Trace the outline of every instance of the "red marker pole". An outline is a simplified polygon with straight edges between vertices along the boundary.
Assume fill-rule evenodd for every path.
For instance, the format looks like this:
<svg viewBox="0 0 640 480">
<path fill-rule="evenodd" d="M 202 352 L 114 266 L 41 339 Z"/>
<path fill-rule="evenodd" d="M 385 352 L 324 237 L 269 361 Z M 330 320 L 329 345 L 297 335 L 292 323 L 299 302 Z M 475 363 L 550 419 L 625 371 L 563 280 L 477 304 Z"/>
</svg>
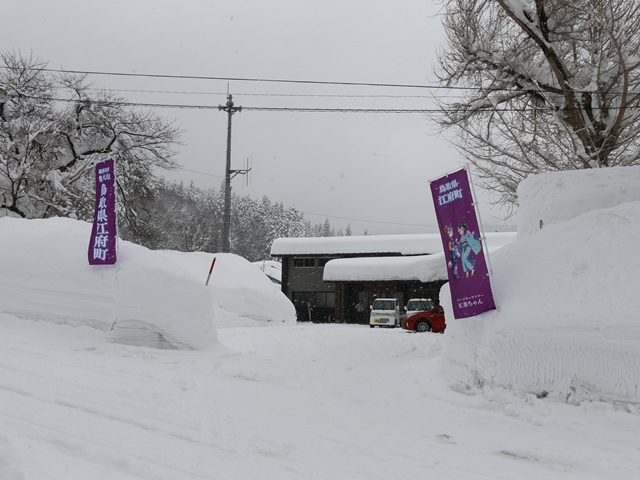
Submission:
<svg viewBox="0 0 640 480">
<path fill-rule="evenodd" d="M 205 284 L 207 287 L 212 273 L 212 271 L 214 267 L 216 259 L 216 257 L 214 257 L 214 258 L 211 265 L 207 279 Z"/>
</svg>

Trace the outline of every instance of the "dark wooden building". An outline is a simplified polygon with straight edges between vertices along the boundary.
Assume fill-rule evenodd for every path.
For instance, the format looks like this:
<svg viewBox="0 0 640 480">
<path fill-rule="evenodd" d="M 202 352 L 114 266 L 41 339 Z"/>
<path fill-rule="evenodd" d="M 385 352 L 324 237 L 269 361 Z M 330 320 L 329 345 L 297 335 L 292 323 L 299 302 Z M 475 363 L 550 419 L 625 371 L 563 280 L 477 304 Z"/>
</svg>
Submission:
<svg viewBox="0 0 640 480">
<path fill-rule="evenodd" d="M 298 321 L 362 323 L 368 323 L 369 307 L 375 298 L 397 298 L 403 306 L 410 298 L 429 298 L 438 304 L 440 287 L 447 281 L 447 273 L 440 234 L 413 234 L 409 235 L 397 235 L 285 238 L 275 239 L 270 254 L 282 262 L 281 290 L 292 302 L 296 309 Z M 514 240 L 515 233 L 493 233 L 486 235 L 490 247 L 498 248 Z"/>
<path fill-rule="evenodd" d="M 374 280 L 361 280 L 344 277 L 325 279 L 325 270 L 330 261 L 336 263 L 336 268 L 341 272 L 339 260 L 360 259 L 366 265 L 373 261 L 385 259 L 392 264 L 399 258 L 412 258 L 416 261 L 426 255 L 443 252 L 440 236 L 435 234 L 417 235 L 395 235 L 276 239 L 272 246 L 271 255 L 282 260 L 282 292 L 294 303 L 299 321 L 368 323 L 369 306 L 374 298 L 386 296 L 398 298 L 403 305 L 410 298 L 436 298 L 440 287 L 444 282 L 442 278 L 424 283 L 417 278 L 400 278 L 389 273 L 388 278 L 379 277 Z M 441 273 L 446 276 L 446 268 L 441 257 Z"/>
</svg>

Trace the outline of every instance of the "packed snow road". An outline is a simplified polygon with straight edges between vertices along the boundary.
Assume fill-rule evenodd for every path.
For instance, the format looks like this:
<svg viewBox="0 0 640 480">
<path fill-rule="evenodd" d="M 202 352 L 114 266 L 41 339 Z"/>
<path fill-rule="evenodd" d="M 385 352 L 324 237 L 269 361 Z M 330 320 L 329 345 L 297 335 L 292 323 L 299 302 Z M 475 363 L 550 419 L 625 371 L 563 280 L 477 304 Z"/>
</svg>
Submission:
<svg viewBox="0 0 640 480">
<path fill-rule="evenodd" d="M 411 333 L 400 330 L 370 329 L 366 326 L 300 324 L 291 326 L 218 329 L 219 344 L 205 351 L 171 351 L 112 344 L 100 330 L 24 320 L 0 314 L 0 480 L 99 479 L 368 479 L 568 479 L 635 479 L 640 468 L 640 415 L 597 404 L 573 406 L 496 391 L 458 392 L 449 388 L 438 367 L 444 335 Z"/>
</svg>

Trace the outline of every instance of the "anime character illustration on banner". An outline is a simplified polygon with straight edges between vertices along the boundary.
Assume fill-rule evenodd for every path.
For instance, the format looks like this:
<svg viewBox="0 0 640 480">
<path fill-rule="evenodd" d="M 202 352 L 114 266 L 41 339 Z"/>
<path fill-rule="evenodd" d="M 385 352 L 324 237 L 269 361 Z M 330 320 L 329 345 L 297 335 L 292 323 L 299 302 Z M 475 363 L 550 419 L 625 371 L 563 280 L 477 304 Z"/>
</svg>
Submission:
<svg viewBox="0 0 640 480">
<path fill-rule="evenodd" d="M 460 220 L 457 224 L 458 238 L 454 237 L 454 228 L 450 225 L 445 225 L 443 229 L 447 240 L 445 250 L 448 259 L 447 264 L 448 268 L 452 271 L 453 277 L 456 281 L 460 278 L 467 278 L 476 274 L 475 264 L 477 259 L 473 258 L 480 253 L 482 249 L 482 244 L 478 235 L 469 229 L 465 220 Z M 462 268 L 459 272 L 459 264 Z"/>
<path fill-rule="evenodd" d="M 495 304 L 491 290 L 489 274 L 482 242 L 482 237 L 475 209 L 467 171 L 463 169 L 431 182 L 430 184 L 444 251 L 447 262 L 447 269 L 455 319 L 474 316 L 488 310 L 495 309 Z"/>
<path fill-rule="evenodd" d="M 460 247 L 458 253 L 462 264 L 464 275 L 465 277 L 474 276 L 476 272 L 475 268 L 476 260 L 471 258 L 471 254 L 477 255 L 481 250 L 481 242 L 475 232 L 470 231 L 465 221 L 461 220 L 458 224 L 458 232 L 460 236 L 459 240 Z"/>
</svg>

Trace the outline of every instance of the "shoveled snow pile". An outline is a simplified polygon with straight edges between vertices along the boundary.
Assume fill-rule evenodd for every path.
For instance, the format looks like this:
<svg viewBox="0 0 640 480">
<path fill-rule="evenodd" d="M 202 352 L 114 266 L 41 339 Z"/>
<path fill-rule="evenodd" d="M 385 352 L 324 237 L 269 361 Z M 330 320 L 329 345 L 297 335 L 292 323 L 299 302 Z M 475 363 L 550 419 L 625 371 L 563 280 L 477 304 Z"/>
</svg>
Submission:
<svg viewBox="0 0 640 480">
<path fill-rule="evenodd" d="M 161 251 L 165 256 L 199 277 L 204 285 L 213 259 L 216 259 L 208 287 L 211 296 L 218 311 L 215 320 L 215 326 L 248 326 L 272 324 L 295 323 L 296 319 L 294 306 L 281 291 L 280 285 L 275 284 L 259 269 L 252 263 L 237 255 L 220 253 L 213 254 L 197 252 L 189 253 L 170 251 Z"/>
<path fill-rule="evenodd" d="M 637 300 L 638 273 L 640 269 L 640 256 L 635 254 L 640 231 L 640 166 L 586 171 L 563 172 L 538 175 L 522 182 L 519 189 L 518 239 L 491 255 L 494 276 L 491 282 L 499 309 L 470 319 L 453 320 L 450 293 L 447 284 L 443 287 L 440 298 L 449 320 L 443 350 L 444 368 L 452 383 L 464 388 L 476 386 L 505 387 L 572 402 L 579 402 L 585 399 L 613 402 L 640 402 L 640 313 Z"/>
<path fill-rule="evenodd" d="M 206 348 L 217 336 L 213 327 L 214 309 L 203 283 L 199 283 L 186 271 L 169 259 L 143 247 L 124 241 L 119 242 L 117 264 L 105 266 L 89 266 L 87 253 L 91 224 L 69 219 L 26 220 L 0 217 L 0 244 L 10 245 L 14 248 L 0 250 L 0 312 L 13 314 L 22 318 L 88 326 L 111 332 L 111 339 L 116 342 L 173 348 Z"/>
<path fill-rule="evenodd" d="M 521 183 L 517 193 L 520 206 L 517 215 L 518 239 L 540 231 L 540 221 L 544 227 L 569 220 L 593 210 L 614 207 L 624 203 L 640 201 L 640 167 L 616 167 L 612 168 L 546 173 L 530 177 Z"/>
<path fill-rule="evenodd" d="M 162 348 L 203 349 L 216 340 L 215 325 L 235 322 L 240 325 L 255 324 L 255 320 L 278 321 L 296 321 L 293 307 L 276 286 L 246 260 L 231 254 L 219 255 L 208 288 L 205 283 L 213 255 L 201 253 L 157 252 L 126 241 L 119 241 L 117 264 L 112 266 L 90 266 L 86 260 L 91 224 L 69 219 L 26 220 L 5 217 L 0 219 L 0 245 L 12 245 L 12 249 L 0 249 L 0 312 L 28 319 L 89 326 L 105 331 L 114 342 Z"/>
</svg>

